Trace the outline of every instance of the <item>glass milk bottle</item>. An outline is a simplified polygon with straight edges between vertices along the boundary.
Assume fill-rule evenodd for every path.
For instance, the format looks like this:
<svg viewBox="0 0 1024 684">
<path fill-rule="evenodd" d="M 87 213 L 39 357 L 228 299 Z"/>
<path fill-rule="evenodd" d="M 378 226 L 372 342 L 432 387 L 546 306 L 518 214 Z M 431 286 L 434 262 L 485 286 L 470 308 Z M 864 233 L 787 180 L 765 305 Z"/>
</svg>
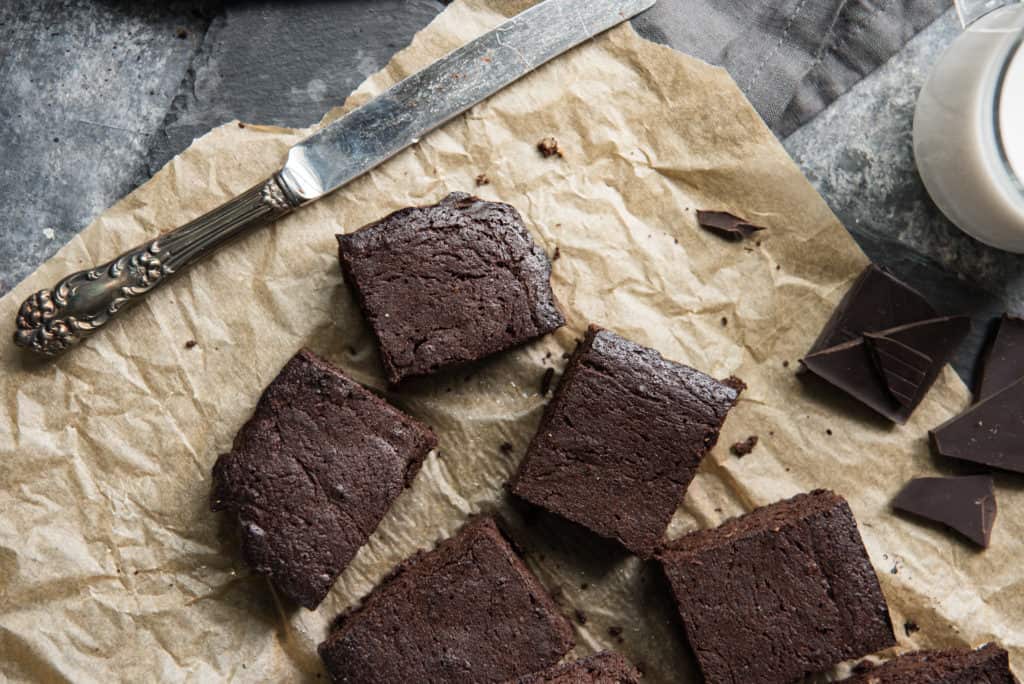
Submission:
<svg viewBox="0 0 1024 684">
<path fill-rule="evenodd" d="M 965 232 L 990 246 L 1016 253 L 1024 253 L 1024 47 L 1024 3 L 1001 0 L 955 0 L 965 30 L 939 60 L 919 96 L 914 121 L 914 151 L 919 172 L 931 197 L 944 214 Z"/>
</svg>

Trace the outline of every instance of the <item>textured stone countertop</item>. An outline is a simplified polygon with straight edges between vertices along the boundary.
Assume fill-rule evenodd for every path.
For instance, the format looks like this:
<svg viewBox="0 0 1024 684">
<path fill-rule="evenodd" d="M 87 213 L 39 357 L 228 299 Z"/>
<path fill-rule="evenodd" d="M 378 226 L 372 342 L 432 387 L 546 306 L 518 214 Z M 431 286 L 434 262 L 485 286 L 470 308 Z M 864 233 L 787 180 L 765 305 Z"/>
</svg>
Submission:
<svg viewBox="0 0 1024 684">
<path fill-rule="evenodd" d="M 0 294 L 6 292 L 107 207 L 141 183 L 195 137 L 228 119 L 296 126 L 309 125 L 383 64 L 444 7 L 437 0 L 377 0 L 287 3 L 221 4 L 207 1 L 78 3 L 74 0 L 11 0 L 0 4 L 0 181 L 0 211 L 8 219 L 0 224 Z M 931 64 L 958 32 L 951 10 L 909 42 L 902 51 L 783 142 L 868 255 L 923 291 L 944 311 L 969 313 L 975 318 L 974 334 L 955 362 L 962 375 L 969 377 L 988 320 L 1005 310 L 1024 311 L 1024 270 L 1021 258 L 989 249 L 963 235 L 940 214 L 926 194 L 913 166 L 911 124 L 915 98 Z M 279 76 L 302 66 L 304 79 L 283 81 Z M 272 42 L 254 40 L 272 27 L 279 39 Z M 330 12 L 332 31 L 323 31 L 323 12 Z M 668 24 L 650 31 L 664 41 Z"/>
</svg>

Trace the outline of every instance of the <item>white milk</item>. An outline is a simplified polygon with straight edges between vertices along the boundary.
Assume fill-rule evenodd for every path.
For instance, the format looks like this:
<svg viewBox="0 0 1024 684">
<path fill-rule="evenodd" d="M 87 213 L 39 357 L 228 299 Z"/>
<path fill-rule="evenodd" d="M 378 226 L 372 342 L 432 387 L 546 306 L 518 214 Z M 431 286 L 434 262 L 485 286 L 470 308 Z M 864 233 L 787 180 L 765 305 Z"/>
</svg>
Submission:
<svg viewBox="0 0 1024 684">
<path fill-rule="evenodd" d="M 971 25 L 942 56 L 920 95 L 914 121 L 914 151 L 920 175 L 937 206 L 964 231 L 986 244 L 1009 251 L 1024 253 L 1024 65 L 1024 4 L 1014 4 L 992 12 Z"/>
</svg>

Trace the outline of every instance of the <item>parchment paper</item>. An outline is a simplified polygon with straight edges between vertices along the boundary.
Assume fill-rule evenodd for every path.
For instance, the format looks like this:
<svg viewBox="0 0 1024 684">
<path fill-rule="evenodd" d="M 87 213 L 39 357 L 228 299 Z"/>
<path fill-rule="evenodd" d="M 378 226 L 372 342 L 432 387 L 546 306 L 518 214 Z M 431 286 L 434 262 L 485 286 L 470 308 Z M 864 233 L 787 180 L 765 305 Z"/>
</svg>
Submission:
<svg viewBox="0 0 1024 684">
<path fill-rule="evenodd" d="M 509 503 L 502 485 L 517 466 L 546 401 L 537 393 L 546 366 L 558 369 L 589 321 L 597 322 L 716 376 L 738 375 L 750 384 L 672 524 L 673 536 L 814 487 L 830 487 L 849 498 L 890 605 L 901 648 L 970 645 L 997 638 L 1024 670 L 1024 493 L 1021 480 L 999 476 L 999 514 L 990 551 L 977 553 L 950 535 L 894 516 L 887 503 L 907 479 L 937 471 L 925 432 L 965 406 L 969 393 L 948 368 L 908 425 L 892 428 L 831 393 L 809 389 L 795 377 L 795 366 L 866 259 L 723 71 L 642 40 L 626 24 L 580 47 L 490 99 L 340 192 L 236 243 L 177 280 L 80 348 L 54 362 L 34 362 L 5 342 L 0 347 L 0 673 L 12 681 L 313 681 L 324 676 L 314 650 L 334 616 L 369 591 L 395 563 L 453 531 L 474 511 L 495 511 L 518 539 L 530 564 L 577 623 L 578 654 L 611 646 L 642 666 L 650 682 L 695 681 L 695 669 L 658 570 L 555 518 Z M 435 428 L 441 444 L 315 613 L 280 604 L 267 583 L 242 564 L 231 524 L 208 510 L 211 465 L 252 411 L 260 392 L 292 354 L 305 344 L 373 388 L 386 388 L 371 339 L 340 276 L 333 237 L 409 204 L 431 203 L 457 189 L 518 206 L 538 241 L 555 253 L 553 285 L 570 323 L 552 337 L 469 368 L 403 386 L 388 398 Z M 211 131 L 138 190 L 117 204 L 0 302 L 0 321 L 11 322 L 23 297 L 217 205 L 278 169 L 288 147 L 309 132 L 230 124 Z M 368 80 L 346 105 L 353 106 L 523 8 L 522 4 L 461 0 L 451 6 L 381 73 Z M 753 243 L 727 243 L 696 227 L 694 208 L 724 209 L 769 226 Z M 565 159 L 541 159 L 534 144 L 547 134 L 558 137 Z M 727 446 L 753 433 L 762 438 L 752 455 L 737 460 Z M 491 184 L 473 187 L 480 172 Z M 621 642 L 607 631 L 621 626 Z"/>
</svg>

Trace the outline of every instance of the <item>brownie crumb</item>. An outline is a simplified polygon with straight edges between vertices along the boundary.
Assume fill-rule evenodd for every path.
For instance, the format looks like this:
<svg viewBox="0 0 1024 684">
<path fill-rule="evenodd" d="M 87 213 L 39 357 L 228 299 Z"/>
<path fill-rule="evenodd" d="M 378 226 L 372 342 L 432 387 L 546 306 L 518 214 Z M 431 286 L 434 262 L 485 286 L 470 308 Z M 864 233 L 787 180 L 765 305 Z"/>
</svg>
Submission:
<svg viewBox="0 0 1024 684">
<path fill-rule="evenodd" d="M 537 143 L 537 148 L 543 157 L 548 158 L 555 156 L 560 158 L 563 157 L 563 153 L 557 140 L 552 136 L 548 136 Z"/>
<path fill-rule="evenodd" d="M 577 609 L 574 611 L 574 615 L 577 621 L 580 625 L 585 625 L 587 622 L 587 615 L 581 610 Z"/>
<path fill-rule="evenodd" d="M 898 574 L 898 567 L 895 565 L 894 564 L 890 571 L 890 573 L 894 575 Z"/>
<path fill-rule="evenodd" d="M 915 622 L 907 620 L 904 625 L 905 635 L 909 637 L 920 630 L 919 626 Z"/>
<path fill-rule="evenodd" d="M 504 442 L 499 446 L 499 450 L 500 450 L 502 454 L 508 455 L 513 452 L 513 445 L 508 442 Z"/>
<path fill-rule="evenodd" d="M 554 368 L 547 368 L 542 377 L 540 385 L 540 396 L 547 396 L 548 392 L 549 392 L 554 374 Z"/>
<path fill-rule="evenodd" d="M 582 584 L 581 582 L 580 589 L 583 590 L 587 590 L 589 587 L 590 586 L 588 582 L 583 582 Z"/>
<path fill-rule="evenodd" d="M 242 129 L 246 128 L 245 124 L 244 123 L 239 121 L 238 124 L 238 128 Z"/>
<path fill-rule="evenodd" d="M 783 360 L 782 365 L 784 368 L 788 368 L 790 364 L 791 363 L 787 360 Z"/>
<path fill-rule="evenodd" d="M 617 625 L 613 625 L 608 627 L 608 634 L 614 638 L 618 638 L 622 635 L 623 631 L 622 627 Z"/>
<path fill-rule="evenodd" d="M 724 327 L 728 325 L 728 318 L 723 316 L 721 319 L 721 325 Z"/>
<path fill-rule="evenodd" d="M 188 37 L 188 31 L 184 28 L 178 28 L 176 32 L 176 37 L 183 40 Z"/>
<path fill-rule="evenodd" d="M 757 435 L 751 435 L 745 440 L 733 444 L 730 448 L 732 454 L 738 457 L 742 457 L 751 453 L 757 444 L 759 439 Z"/>
<path fill-rule="evenodd" d="M 193 339 L 189 339 L 191 340 L 186 341 L 184 345 L 185 349 L 191 349 L 197 346 L 198 342 Z"/>
<path fill-rule="evenodd" d="M 831 436 L 833 435 L 833 433 L 831 429 L 826 429 L 826 435 Z"/>
<path fill-rule="evenodd" d="M 556 246 L 553 254 L 551 258 L 551 261 L 555 261 L 559 259 L 561 254 L 560 253 L 560 247 Z"/>
<path fill-rule="evenodd" d="M 747 384 L 741 379 L 733 375 L 721 381 L 721 383 L 733 389 L 738 393 L 741 393 L 747 389 Z"/>
<path fill-rule="evenodd" d="M 475 181 L 476 186 L 478 187 L 490 184 L 490 179 L 485 173 L 481 173 L 476 176 Z"/>
</svg>

